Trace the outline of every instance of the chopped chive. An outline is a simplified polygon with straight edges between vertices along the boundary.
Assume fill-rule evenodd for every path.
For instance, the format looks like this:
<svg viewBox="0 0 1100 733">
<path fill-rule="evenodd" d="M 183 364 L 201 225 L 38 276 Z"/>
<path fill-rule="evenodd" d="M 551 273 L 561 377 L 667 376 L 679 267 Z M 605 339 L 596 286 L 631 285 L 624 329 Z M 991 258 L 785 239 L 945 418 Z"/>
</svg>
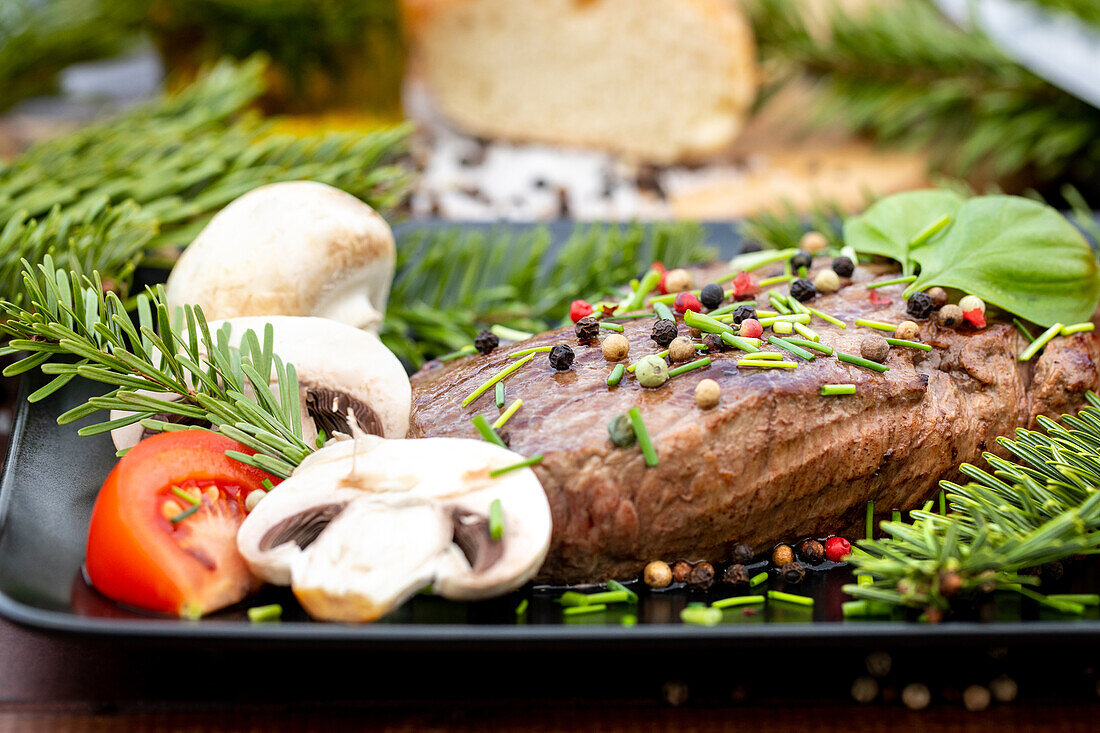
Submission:
<svg viewBox="0 0 1100 733">
<path fill-rule="evenodd" d="M 654 310 L 659 319 L 673 321 L 675 321 L 675 318 L 671 311 L 665 303 L 659 302 L 653 303 Z"/>
<path fill-rule="evenodd" d="M 317 434 L 315 439 L 315 443 L 317 448 L 322 448 L 327 439 L 327 435 L 324 429 L 320 429 Z"/>
<path fill-rule="evenodd" d="M 832 316 L 814 308 L 806 306 L 806 308 L 811 314 L 820 318 L 825 321 L 837 326 L 840 328 L 846 328 L 847 324 Z"/>
<path fill-rule="evenodd" d="M 542 461 L 544 457 L 541 453 L 532 457 L 519 462 L 490 471 L 489 476 L 494 478 L 509 472 L 537 464 Z"/>
<path fill-rule="evenodd" d="M 778 294 L 773 291 L 769 291 L 768 296 L 773 307 L 779 314 L 790 315 L 791 311 L 784 301 L 784 299 Z"/>
<path fill-rule="evenodd" d="M 1085 606 L 1079 603 L 1067 601 L 1059 601 L 1019 585 L 1007 586 L 1019 593 L 1039 603 L 1055 609 L 1062 612 L 1077 615 L 1083 614 L 1085 610 Z"/>
<path fill-rule="evenodd" d="M 504 426 L 507 421 L 523 406 L 523 400 L 517 398 L 509 406 L 494 422 L 491 427 L 495 430 Z"/>
<path fill-rule="evenodd" d="M 439 361 L 445 363 L 471 354 L 476 353 L 476 348 L 472 345 L 466 345 L 460 349 L 443 355 L 439 357 Z"/>
<path fill-rule="evenodd" d="M 873 539 L 874 511 L 874 503 L 872 499 L 867 502 L 865 513 L 865 534 L 867 539 L 869 540 Z"/>
<path fill-rule="evenodd" d="M 798 269 L 798 276 L 801 278 L 806 278 L 808 273 L 808 269 L 805 265 L 801 265 Z"/>
<path fill-rule="evenodd" d="M 638 599 L 637 594 L 618 581 L 612 579 L 607 581 L 606 585 L 609 590 L 620 591 L 624 592 L 628 594 L 628 603 L 637 603 Z"/>
<path fill-rule="evenodd" d="M 795 337 L 791 337 L 786 339 L 790 343 L 808 349 L 820 352 L 826 355 L 833 355 L 834 351 L 833 348 L 818 342 L 810 341 Z"/>
<path fill-rule="evenodd" d="M 566 591 L 556 600 L 559 604 L 566 607 L 571 607 L 589 605 L 589 596 L 585 594 L 574 591 Z"/>
<path fill-rule="evenodd" d="M 471 421 L 474 426 L 485 441 L 496 444 L 501 447 L 507 447 L 489 424 L 484 415 L 478 414 Z"/>
<path fill-rule="evenodd" d="M 765 309 L 757 309 L 756 312 L 758 318 L 763 317 L 774 317 L 782 314 L 776 311 Z"/>
<path fill-rule="evenodd" d="M 894 522 L 901 522 L 901 511 L 896 509 L 891 511 L 891 520 Z"/>
<path fill-rule="evenodd" d="M 1064 602 L 1075 603 L 1087 606 L 1095 606 L 1100 605 L 1100 594 L 1049 594 L 1046 598 L 1058 602 Z"/>
<path fill-rule="evenodd" d="M 469 405 L 498 382 L 502 380 L 535 358 L 535 353 L 530 353 L 517 362 L 508 366 L 476 389 L 461 402 L 462 406 L 465 407 Z"/>
<path fill-rule="evenodd" d="M 934 502 L 933 500 L 927 500 L 922 506 L 921 511 L 926 512 L 931 512 Z"/>
<path fill-rule="evenodd" d="M 504 407 L 505 402 L 505 390 L 503 382 L 498 382 L 495 386 L 495 403 L 498 408 Z"/>
<path fill-rule="evenodd" d="M 170 518 L 170 522 L 174 525 L 182 521 L 196 513 L 201 508 L 202 504 L 194 504 L 179 514 L 178 514 Z"/>
<path fill-rule="evenodd" d="M 532 354 L 548 352 L 552 350 L 552 346 L 542 346 L 540 347 L 533 347 L 520 350 L 510 354 L 509 357 L 514 359 L 523 357 Z"/>
<path fill-rule="evenodd" d="M 680 616 L 683 623 L 693 625 L 707 626 L 708 627 L 718 625 L 722 620 L 722 613 L 720 609 L 703 606 L 690 606 L 681 610 Z"/>
<path fill-rule="evenodd" d="M 723 323 L 707 315 L 688 310 L 684 314 L 684 322 L 686 326 L 697 328 L 702 331 L 717 334 L 733 332 L 732 326 Z"/>
<path fill-rule="evenodd" d="M 525 615 L 528 609 L 529 603 L 528 599 L 524 599 L 515 607 L 515 614 L 517 617 L 521 617 Z"/>
<path fill-rule="evenodd" d="M 1027 361 L 1037 354 L 1039 350 L 1060 333 L 1063 327 L 1062 323 L 1057 323 L 1049 328 L 1026 348 L 1018 357 L 1019 361 Z"/>
<path fill-rule="evenodd" d="M 721 609 L 754 604 L 765 603 L 766 597 L 762 595 L 748 595 L 744 596 L 738 596 L 721 599 L 712 603 L 710 607 Z"/>
<path fill-rule="evenodd" d="M 939 515 L 946 515 L 947 511 L 946 496 L 945 491 L 941 490 L 938 497 Z"/>
<path fill-rule="evenodd" d="M 913 249 L 924 244 L 932 239 L 939 232 L 951 223 L 952 219 L 951 215 L 944 215 L 943 217 L 929 225 L 912 240 L 909 245 L 910 249 Z"/>
<path fill-rule="evenodd" d="M 856 576 L 857 581 L 857 585 L 873 585 L 874 581 L 873 577 L 869 574 L 861 573 Z"/>
<path fill-rule="evenodd" d="M 610 590 L 588 594 L 588 604 L 605 604 L 626 603 L 630 601 L 630 594 L 624 591 L 616 590 Z"/>
<path fill-rule="evenodd" d="M 741 271 L 750 272 L 764 266 L 789 260 L 797 250 L 793 248 L 771 251 L 765 250 L 737 255 L 729 262 L 732 272 L 722 278 L 718 282 L 732 279 L 738 275 Z"/>
<path fill-rule="evenodd" d="M 807 314 L 790 314 L 786 315 L 781 315 L 773 317 L 767 317 L 758 319 L 761 325 L 766 328 L 780 322 L 801 323 L 809 323 L 811 317 Z"/>
<path fill-rule="evenodd" d="M 821 396 L 852 395 L 856 393 L 856 384 L 828 384 L 821 387 Z"/>
<path fill-rule="evenodd" d="M 197 499 L 174 484 L 170 490 L 175 495 L 192 505 L 197 505 L 202 502 L 198 499 Z M 265 481 L 269 481 L 267 478 Z"/>
<path fill-rule="evenodd" d="M 766 278 L 762 280 L 758 283 L 761 288 L 788 282 L 793 279 L 792 275 L 786 274 L 788 275 L 783 275 Z"/>
<path fill-rule="evenodd" d="M 269 604 L 271 605 L 260 606 L 249 608 L 247 614 L 251 623 L 262 623 L 279 621 L 281 619 L 282 609 L 281 605 L 277 604 Z"/>
<path fill-rule="evenodd" d="M 794 369 L 798 367 L 797 363 L 789 361 L 757 360 L 746 358 L 738 361 L 736 365 L 743 368 L 771 368 Z"/>
<path fill-rule="evenodd" d="M 606 610 L 606 605 L 602 604 L 595 604 L 593 605 L 588 605 L 568 607 L 563 609 L 562 613 L 566 616 L 582 615 L 596 613 Z"/>
<path fill-rule="evenodd" d="M 1029 343 L 1034 341 L 1034 337 L 1022 321 L 1014 316 L 1013 321 L 1018 331 L 1026 338 Z"/>
<path fill-rule="evenodd" d="M 836 358 L 843 362 L 873 370 L 881 373 L 890 369 L 885 365 L 842 352 L 836 350 L 835 354 Z"/>
<path fill-rule="evenodd" d="M 766 581 L 768 577 L 768 572 L 762 572 L 750 578 L 749 585 L 751 587 L 756 587 L 760 585 Z"/>
<path fill-rule="evenodd" d="M 792 354 L 808 361 L 812 361 L 816 358 L 814 354 L 782 338 L 770 334 L 767 338 L 768 342 Z"/>
<path fill-rule="evenodd" d="M 931 351 L 932 347 L 927 344 L 903 339 L 889 338 L 884 339 L 889 345 L 918 349 L 924 351 Z"/>
<path fill-rule="evenodd" d="M 808 340 L 812 342 L 816 342 L 820 340 L 820 336 L 816 331 L 801 323 L 792 323 L 793 327 L 795 331 L 803 336 Z"/>
<path fill-rule="evenodd" d="M 620 625 L 626 627 L 634 627 L 637 623 L 637 617 L 632 614 L 624 614 L 620 620 Z"/>
<path fill-rule="evenodd" d="M 490 327 L 490 331 L 502 339 L 519 342 L 532 338 L 535 334 L 497 324 Z"/>
<path fill-rule="evenodd" d="M 728 333 L 724 333 L 719 336 L 725 344 L 749 353 L 760 352 L 759 348 L 748 339 Z"/>
<path fill-rule="evenodd" d="M 636 362 L 626 367 L 625 371 L 631 373 L 635 373 L 638 362 Z M 668 356 L 669 351 L 667 349 L 655 354 L 655 355 L 661 358 L 664 358 Z"/>
<path fill-rule="evenodd" d="M 654 467 L 658 465 L 658 457 L 652 443 L 651 439 L 638 408 L 632 408 L 627 412 L 640 447 L 644 455 L 647 466 Z"/>
<path fill-rule="evenodd" d="M 784 335 L 788 335 L 793 333 L 793 324 L 787 321 L 780 321 L 773 324 L 771 327 L 774 333 Z"/>
<path fill-rule="evenodd" d="M 610 316 L 604 319 L 604 321 L 613 322 L 655 317 L 653 313 L 638 313 L 636 314 L 631 314 L 616 316 Z"/>
<path fill-rule="evenodd" d="M 493 541 L 498 541 L 502 539 L 504 531 L 502 505 L 500 499 L 494 499 L 491 503 L 489 509 L 489 530 L 490 536 Z"/>
<path fill-rule="evenodd" d="M 606 381 L 607 387 L 613 387 L 619 384 L 625 371 L 625 365 L 620 363 L 615 366 Z"/>
<path fill-rule="evenodd" d="M 621 333 L 624 331 L 624 327 L 619 324 L 601 321 L 598 325 L 601 328 Z"/>
<path fill-rule="evenodd" d="M 842 603 L 842 613 L 843 617 L 864 616 L 868 615 L 868 602 L 865 600 L 856 600 Z"/>
<path fill-rule="evenodd" d="M 769 590 L 767 593 L 767 597 L 772 600 L 790 603 L 805 606 L 813 606 L 814 602 L 813 598 L 804 596 Z"/>
<path fill-rule="evenodd" d="M 700 368 L 706 367 L 710 365 L 711 361 L 710 357 L 705 357 L 674 368 L 668 371 L 668 377 L 672 378 L 684 373 Z"/>
<path fill-rule="evenodd" d="M 759 351 L 759 352 L 754 353 L 750 360 L 781 360 L 784 358 L 783 354 L 776 352 Z"/>
<path fill-rule="evenodd" d="M 265 490 L 269 492 L 273 490 L 274 486 L 271 480 L 267 478 L 264 478 L 261 483 Z"/>
<path fill-rule="evenodd" d="M 896 325 L 887 323 L 869 320 L 860 318 L 854 321 L 855 325 L 880 330 L 892 332 L 896 330 Z"/>
<path fill-rule="evenodd" d="M 793 313 L 809 315 L 809 311 L 802 303 L 792 296 L 788 294 L 786 297 L 786 302 Z"/>
<path fill-rule="evenodd" d="M 1092 332 L 1096 326 L 1091 322 L 1086 322 L 1064 326 L 1061 331 L 1061 335 L 1070 335 L 1083 332 Z"/>
<path fill-rule="evenodd" d="M 894 278 L 866 285 L 866 289 L 875 289 L 881 287 L 898 284 L 903 284 L 912 282 L 916 280 L 917 276 L 914 275 L 908 276 Z"/>
</svg>

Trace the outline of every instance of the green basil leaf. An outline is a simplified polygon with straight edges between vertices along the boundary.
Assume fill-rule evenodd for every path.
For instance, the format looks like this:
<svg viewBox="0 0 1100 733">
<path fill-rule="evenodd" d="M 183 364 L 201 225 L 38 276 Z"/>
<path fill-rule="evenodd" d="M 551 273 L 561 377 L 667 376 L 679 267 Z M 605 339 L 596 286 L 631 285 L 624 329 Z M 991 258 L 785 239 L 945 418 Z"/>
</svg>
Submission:
<svg viewBox="0 0 1100 733">
<path fill-rule="evenodd" d="M 1046 205 L 1020 197 L 999 195 L 969 199 L 956 212 L 954 223 L 934 245 L 915 249 L 911 255 L 921 266 L 920 276 L 905 290 L 905 295 L 934 286 L 959 289 L 1040 325 L 1049 326 L 1059 322 L 1067 324 L 1091 320 L 1100 299 L 1100 275 L 1095 256 L 1081 233 L 1056 210 Z"/>
<path fill-rule="evenodd" d="M 911 244 L 932 226 L 942 221 L 946 217 L 952 217 L 966 199 L 957 193 L 947 190 L 919 190 L 894 195 L 877 201 L 862 214 L 846 220 L 843 230 L 845 244 L 851 246 L 859 253 L 878 255 L 893 259 L 901 263 L 906 275 L 911 271 Z"/>
</svg>

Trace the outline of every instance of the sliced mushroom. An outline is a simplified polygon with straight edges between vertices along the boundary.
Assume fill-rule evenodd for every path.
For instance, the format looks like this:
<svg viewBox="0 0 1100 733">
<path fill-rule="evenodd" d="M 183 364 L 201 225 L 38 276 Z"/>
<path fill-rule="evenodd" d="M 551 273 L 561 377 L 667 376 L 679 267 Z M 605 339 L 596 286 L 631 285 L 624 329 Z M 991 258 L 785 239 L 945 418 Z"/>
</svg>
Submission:
<svg viewBox="0 0 1100 733">
<path fill-rule="evenodd" d="M 358 432 L 392 438 L 403 438 L 408 430 L 411 399 L 411 387 L 406 372 L 395 356 L 373 335 L 339 322 L 321 318 L 276 316 L 264 318 L 242 318 L 209 322 L 210 331 L 214 332 L 226 323 L 230 325 L 229 345 L 239 347 L 245 331 L 253 330 L 261 341 L 267 324 L 273 325 L 273 351 L 285 361 L 294 364 L 299 380 L 304 438 L 310 445 L 321 429 L 330 437 L 336 432 L 351 435 Z M 144 429 L 139 424 L 111 431 L 117 449 L 132 447 L 144 436 Z M 111 418 L 116 419 L 131 413 L 112 411 Z M 349 412 L 356 420 L 355 430 L 348 424 Z M 273 392 L 278 393 L 278 383 L 273 379 L 270 385 Z M 176 396 L 156 395 L 167 400 Z"/>
<path fill-rule="evenodd" d="M 214 216 L 178 260 L 166 284 L 169 306 L 200 305 L 208 319 L 282 315 L 325 317 L 377 333 L 385 310 L 394 269 L 395 245 L 390 227 L 371 207 L 343 191 L 318 182 L 298 181 L 265 185 L 238 198 Z"/>
<path fill-rule="evenodd" d="M 550 508 L 537 478 L 531 469 L 514 470 L 493 479 L 490 470 L 523 460 L 515 453 L 482 441 L 443 438 L 389 441 L 371 436 L 330 444 L 308 457 L 295 473 L 264 498 L 246 519 L 238 533 L 238 547 L 255 574 L 272 583 L 289 585 L 310 614 L 319 619 L 366 622 L 380 618 L 430 582 L 436 594 L 453 599 L 472 600 L 507 593 L 533 578 L 547 554 L 551 530 Z M 492 539 L 489 518 L 493 501 L 501 502 L 503 534 L 499 540 Z"/>
</svg>

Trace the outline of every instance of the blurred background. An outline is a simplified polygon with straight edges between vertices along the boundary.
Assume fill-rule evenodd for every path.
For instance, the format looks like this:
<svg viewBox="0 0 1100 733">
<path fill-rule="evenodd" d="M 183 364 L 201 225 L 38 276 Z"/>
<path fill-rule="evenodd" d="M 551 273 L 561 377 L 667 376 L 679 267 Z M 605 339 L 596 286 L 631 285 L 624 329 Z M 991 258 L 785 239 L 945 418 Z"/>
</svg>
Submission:
<svg viewBox="0 0 1100 733">
<path fill-rule="evenodd" d="M 130 151 L 173 145 L 249 150 L 275 134 L 305 141 L 289 148 L 297 155 L 322 137 L 340 134 L 340 154 L 307 152 L 294 172 L 336 176 L 332 165 L 359 159 L 359 194 L 401 216 L 488 220 L 598 219 L 728 219 L 769 212 L 832 213 L 860 208 L 876 196 L 937 183 L 982 191 L 1033 192 L 1064 208 L 1097 199 L 1100 187 L 1100 4 L 1093 0 L 292 0 L 4 0 L 0 5 L 0 155 L 10 161 L 37 141 L 64 139 L 89 123 L 155 99 L 142 121 L 98 128 L 98 139 L 126 130 Z M 27 198 L 27 183 L 10 170 L 0 173 L 0 218 L 11 221 L 18 207 L 32 216 L 97 194 L 167 207 L 161 192 L 188 203 L 205 172 L 185 165 L 152 166 L 163 178 L 160 192 L 138 191 L 111 179 L 132 154 L 119 145 L 89 176 L 99 178 Z M 355 138 L 384 131 L 396 135 L 374 159 L 347 157 Z M 183 243 L 205 219 L 190 209 L 171 243 Z M 192 86 L 212 64 L 225 59 L 216 88 Z M 237 177 L 240 188 L 278 173 L 267 170 Z M 165 111 L 162 91 L 176 92 L 177 109 Z M 205 135 L 220 124 L 233 135 Z M 240 157 L 227 156 L 221 166 L 240 166 Z M 204 151 L 194 158 L 216 167 Z"/>
</svg>

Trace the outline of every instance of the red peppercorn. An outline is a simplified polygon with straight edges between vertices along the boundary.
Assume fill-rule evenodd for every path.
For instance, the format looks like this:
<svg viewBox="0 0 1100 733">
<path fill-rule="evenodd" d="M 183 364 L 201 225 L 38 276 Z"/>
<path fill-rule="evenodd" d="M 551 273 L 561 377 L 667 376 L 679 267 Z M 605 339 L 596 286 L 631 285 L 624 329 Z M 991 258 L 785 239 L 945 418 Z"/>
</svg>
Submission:
<svg viewBox="0 0 1100 733">
<path fill-rule="evenodd" d="M 742 321 L 738 335 L 748 338 L 760 338 L 763 332 L 763 328 L 759 321 L 753 318 L 749 318 Z"/>
<path fill-rule="evenodd" d="M 739 299 L 746 296 L 758 294 L 760 291 L 760 287 L 757 278 L 752 274 L 742 271 L 734 279 L 732 285 L 733 294 L 735 299 Z"/>
<path fill-rule="evenodd" d="M 575 323 L 583 318 L 592 314 L 593 308 L 587 301 L 578 299 L 572 302 L 570 308 L 570 319 Z"/>
<path fill-rule="evenodd" d="M 681 292 L 676 297 L 674 304 L 674 310 L 678 313 L 685 313 L 688 309 L 698 313 L 702 311 L 702 305 L 698 297 L 689 292 Z"/>
<path fill-rule="evenodd" d="M 665 274 L 667 272 L 667 268 L 663 264 L 661 261 L 655 261 L 651 264 L 650 269 L 660 272 L 661 274 Z"/>
<path fill-rule="evenodd" d="M 980 308 L 975 308 L 969 311 L 965 311 L 963 314 L 964 319 L 973 325 L 978 328 L 984 328 L 986 325 L 985 315 Z"/>
<path fill-rule="evenodd" d="M 851 546 L 848 540 L 842 537 L 834 536 L 825 541 L 825 552 L 827 559 L 833 562 L 843 562 L 851 553 Z"/>
</svg>

